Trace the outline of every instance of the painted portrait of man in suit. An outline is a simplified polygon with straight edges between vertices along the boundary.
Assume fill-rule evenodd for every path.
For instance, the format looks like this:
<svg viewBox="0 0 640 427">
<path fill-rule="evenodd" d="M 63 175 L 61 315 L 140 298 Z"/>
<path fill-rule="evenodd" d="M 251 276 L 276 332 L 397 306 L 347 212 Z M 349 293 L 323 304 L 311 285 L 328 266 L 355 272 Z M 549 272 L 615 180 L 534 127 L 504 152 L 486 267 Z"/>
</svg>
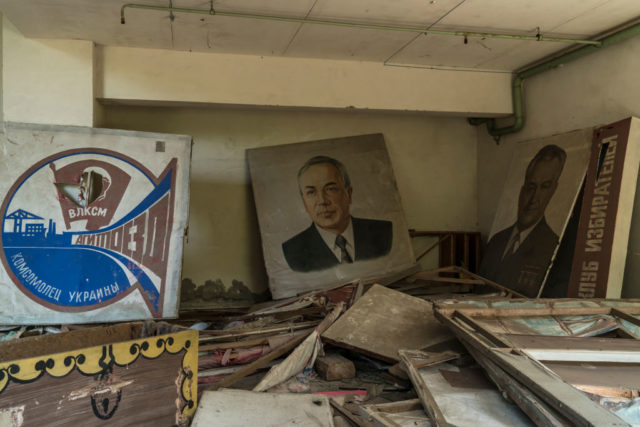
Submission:
<svg viewBox="0 0 640 427">
<path fill-rule="evenodd" d="M 317 289 L 322 289 L 356 280 L 373 280 L 382 282 L 415 272 L 418 268 L 391 161 L 383 134 L 378 133 L 325 139 L 247 149 L 247 156 L 261 239 L 262 255 L 268 276 L 269 288 L 274 299 L 284 298 Z"/>
<path fill-rule="evenodd" d="M 304 207 L 312 222 L 309 227 L 282 243 L 282 250 L 288 266 L 294 271 L 305 272 L 327 269 L 342 264 L 349 264 L 363 260 L 369 260 L 387 255 L 391 249 L 393 237 L 392 221 L 359 218 L 353 217 L 350 213 L 350 206 L 352 202 L 353 189 L 347 170 L 341 162 L 329 156 L 314 156 L 305 162 L 297 174 L 298 187 Z"/>
<path fill-rule="evenodd" d="M 565 150 L 556 145 L 550 144 L 540 149 L 531 160 L 527 167 L 524 181 L 520 189 L 517 208 L 517 220 L 513 225 L 496 233 L 488 242 L 480 269 L 480 275 L 529 297 L 536 297 L 543 281 L 559 240 L 558 236 L 549 226 L 545 217 L 545 211 L 557 188 L 567 157 Z"/>
</svg>

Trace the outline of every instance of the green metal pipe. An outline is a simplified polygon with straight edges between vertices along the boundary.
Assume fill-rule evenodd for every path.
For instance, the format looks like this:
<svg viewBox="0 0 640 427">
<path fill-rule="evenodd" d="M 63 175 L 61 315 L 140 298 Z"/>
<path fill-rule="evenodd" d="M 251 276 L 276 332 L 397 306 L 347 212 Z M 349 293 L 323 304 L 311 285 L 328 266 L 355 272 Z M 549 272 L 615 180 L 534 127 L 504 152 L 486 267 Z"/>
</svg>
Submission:
<svg viewBox="0 0 640 427">
<path fill-rule="evenodd" d="M 494 119 L 488 118 L 468 118 L 468 122 L 472 125 L 476 126 L 484 124 Z"/>
<path fill-rule="evenodd" d="M 469 123 L 476 126 L 486 123 L 488 132 L 498 143 L 501 136 L 520 131 L 523 127 L 525 122 L 524 113 L 523 91 L 522 86 L 525 79 L 531 77 L 593 53 L 615 44 L 631 38 L 640 34 L 640 22 L 625 29 L 603 38 L 600 40 L 601 44 L 600 47 L 589 46 L 585 46 L 558 57 L 537 65 L 518 72 L 514 77 L 512 84 L 512 98 L 514 114 L 514 122 L 512 125 L 500 128 L 496 128 L 496 119 L 476 118 L 468 118 Z"/>
<path fill-rule="evenodd" d="M 250 19 L 311 24 L 336 26 L 353 28 L 408 32 L 424 34 L 432 34 L 464 37 L 512 39 L 545 42 L 553 42 L 599 46 L 599 41 L 553 37 L 547 37 L 541 34 L 533 36 L 525 35 L 514 35 L 494 33 L 438 30 L 430 29 L 406 27 L 345 22 L 326 20 L 322 20 L 307 18 L 299 18 L 270 15 L 266 15 L 215 11 L 212 7 L 208 10 L 133 4 L 124 4 L 121 8 L 121 23 L 125 25 L 125 9 L 128 8 L 185 13 L 221 16 Z"/>
</svg>

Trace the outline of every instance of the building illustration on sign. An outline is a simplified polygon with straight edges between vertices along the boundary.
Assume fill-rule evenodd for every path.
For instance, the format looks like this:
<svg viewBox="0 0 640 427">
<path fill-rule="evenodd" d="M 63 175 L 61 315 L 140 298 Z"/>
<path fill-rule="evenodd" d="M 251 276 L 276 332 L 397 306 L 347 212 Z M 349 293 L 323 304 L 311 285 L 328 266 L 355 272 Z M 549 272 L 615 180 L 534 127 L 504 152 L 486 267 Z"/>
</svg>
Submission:
<svg viewBox="0 0 640 427">
<path fill-rule="evenodd" d="M 0 250 L 0 259 L 13 281 L 23 293 L 40 304 L 58 311 L 87 311 L 111 304 L 138 289 L 153 317 L 162 317 L 162 303 L 166 282 L 175 195 L 177 159 L 170 160 L 161 174 L 157 178 L 138 162 L 119 153 L 103 150 L 84 150 L 80 149 L 55 154 L 35 164 L 18 179 L 10 190 L 0 210 L 2 236 Z M 58 201 L 60 211 L 52 212 L 49 218 L 36 208 L 30 209 L 28 188 L 53 176 L 53 181 L 50 190 Z"/>
</svg>

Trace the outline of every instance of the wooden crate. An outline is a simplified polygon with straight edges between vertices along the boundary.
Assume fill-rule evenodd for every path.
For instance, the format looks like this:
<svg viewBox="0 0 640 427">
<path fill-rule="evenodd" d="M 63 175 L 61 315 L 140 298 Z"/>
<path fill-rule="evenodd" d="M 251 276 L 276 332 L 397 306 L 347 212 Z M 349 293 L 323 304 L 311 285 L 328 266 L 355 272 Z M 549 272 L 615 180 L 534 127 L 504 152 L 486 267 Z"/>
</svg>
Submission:
<svg viewBox="0 0 640 427">
<path fill-rule="evenodd" d="M 83 426 L 104 425 L 106 420 L 110 425 L 187 425 L 196 411 L 198 331 L 184 331 L 135 339 L 143 329 L 139 322 L 117 325 L 23 339 L 0 344 L 0 425 L 23 426 L 67 426 L 72 425 Z"/>
</svg>

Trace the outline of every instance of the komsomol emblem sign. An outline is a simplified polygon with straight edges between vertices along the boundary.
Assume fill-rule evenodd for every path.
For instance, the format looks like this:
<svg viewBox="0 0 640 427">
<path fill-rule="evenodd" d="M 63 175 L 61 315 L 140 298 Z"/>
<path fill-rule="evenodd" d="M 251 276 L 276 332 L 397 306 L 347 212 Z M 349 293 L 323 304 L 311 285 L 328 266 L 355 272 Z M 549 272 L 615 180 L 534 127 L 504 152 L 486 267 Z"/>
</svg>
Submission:
<svg viewBox="0 0 640 427">
<path fill-rule="evenodd" d="M 2 236 L 0 243 L 0 290 L 5 297 L 0 303 L 0 323 L 81 322 L 176 316 L 183 240 L 188 210 L 188 184 L 191 138 L 183 136 L 77 128 L 8 124 L 5 137 L 1 139 L 2 171 L 0 216 Z"/>
</svg>

